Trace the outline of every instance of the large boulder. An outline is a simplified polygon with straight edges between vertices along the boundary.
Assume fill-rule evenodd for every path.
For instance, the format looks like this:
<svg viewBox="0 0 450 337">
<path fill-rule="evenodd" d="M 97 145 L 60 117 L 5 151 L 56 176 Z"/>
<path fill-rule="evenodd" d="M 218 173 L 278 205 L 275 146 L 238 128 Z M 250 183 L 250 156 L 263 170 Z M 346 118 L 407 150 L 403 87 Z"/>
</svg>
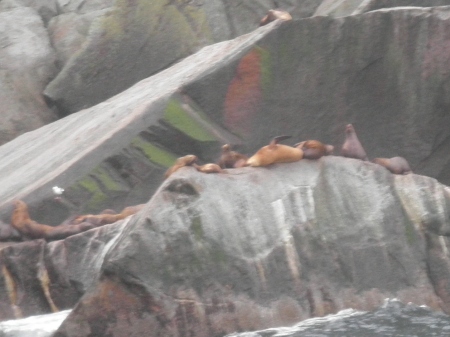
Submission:
<svg viewBox="0 0 450 337">
<path fill-rule="evenodd" d="M 55 112 L 48 107 L 42 94 L 45 87 L 56 74 L 55 59 L 55 54 L 51 46 L 50 41 L 41 18 L 35 10 L 30 8 L 14 8 L 7 11 L 0 12 L 0 99 L 2 103 L 0 107 L 0 145 L 5 143 L 23 133 L 38 128 L 55 120 L 57 116 Z"/>
<path fill-rule="evenodd" d="M 327 157 L 316 161 L 302 160 L 296 163 L 275 165 L 271 167 L 234 169 L 222 174 L 202 174 L 191 168 L 180 169 L 163 184 L 143 210 L 131 219 L 106 254 L 98 280 L 87 291 L 54 336 L 109 336 L 113 330 L 115 336 L 139 336 L 150 330 L 154 336 L 220 336 L 234 331 L 251 330 L 294 323 L 305 318 L 333 313 L 346 308 L 369 310 L 379 306 L 386 297 L 427 306 L 450 313 L 450 258 L 445 248 L 450 242 L 440 234 L 450 234 L 450 188 L 440 184 L 434 179 L 418 175 L 394 176 L 383 167 L 362 161 L 337 157 Z"/>
</svg>

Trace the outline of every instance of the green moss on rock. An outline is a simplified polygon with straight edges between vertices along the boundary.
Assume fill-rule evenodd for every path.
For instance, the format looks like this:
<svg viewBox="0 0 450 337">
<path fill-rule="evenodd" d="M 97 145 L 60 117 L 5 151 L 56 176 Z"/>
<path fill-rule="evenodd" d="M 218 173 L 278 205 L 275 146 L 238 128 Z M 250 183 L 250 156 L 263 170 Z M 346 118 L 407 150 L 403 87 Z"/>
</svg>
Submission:
<svg viewBox="0 0 450 337">
<path fill-rule="evenodd" d="M 150 161 L 156 164 L 165 167 L 171 167 L 177 158 L 177 157 L 171 153 L 156 146 L 151 143 L 144 140 L 140 137 L 136 137 L 132 142 L 132 145 L 136 148 L 140 149 Z"/>
<path fill-rule="evenodd" d="M 193 233 L 196 240 L 200 240 L 203 238 L 204 234 L 203 227 L 202 229 L 202 224 L 200 216 L 196 216 L 192 218 L 190 228 Z"/>
<path fill-rule="evenodd" d="M 217 141 L 216 137 L 206 130 L 194 119 L 183 109 L 179 102 L 174 99 L 171 99 L 168 104 L 164 113 L 164 117 L 167 123 L 187 135 L 193 139 L 200 141 L 205 142 Z M 204 116 L 199 115 L 200 117 Z"/>
<path fill-rule="evenodd" d="M 99 167 L 92 172 L 92 175 L 100 181 L 101 185 L 106 188 L 106 190 L 113 192 L 118 192 L 126 190 L 120 183 L 115 180 L 105 168 Z"/>
<path fill-rule="evenodd" d="M 85 189 L 92 195 L 86 204 L 88 209 L 97 209 L 101 208 L 101 206 L 107 199 L 108 198 L 106 194 L 102 191 L 101 187 L 96 181 L 96 180 L 91 177 L 88 176 L 79 181 L 77 184 L 81 187 Z"/>
</svg>

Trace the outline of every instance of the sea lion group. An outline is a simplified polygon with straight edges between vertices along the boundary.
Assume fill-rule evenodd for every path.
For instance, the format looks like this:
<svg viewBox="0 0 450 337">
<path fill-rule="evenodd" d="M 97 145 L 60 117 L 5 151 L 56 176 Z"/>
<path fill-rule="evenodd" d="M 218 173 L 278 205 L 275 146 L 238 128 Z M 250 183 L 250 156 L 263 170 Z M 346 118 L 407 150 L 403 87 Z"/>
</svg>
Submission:
<svg viewBox="0 0 450 337">
<path fill-rule="evenodd" d="M 279 144 L 280 141 L 290 138 L 290 136 L 276 136 L 268 145 L 261 148 L 252 156 L 249 159 L 247 156 L 231 150 L 229 143 L 222 146 L 222 152 L 217 164 L 210 163 L 202 166 L 197 165 L 198 158 L 193 155 L 189 155 L 178 158 L 174 165 L 166 171 L 165 177 L 167 178 L 181 167 L 188 166 L 192 166 L 202 173 L 226 173 L 225 169 L 235 168 L 247 166 L 254 167 L 262 167 L 277 163 L 283 163 L 294 162 L 303 159 L 307 159 L 316 160 L 324 156 L 333 154 L 334 149 L 333 145 L 325 144 L 317 140 L 306 140 L 291 146 Z M 356 132 L 352 124 L 348 124 L 345 129 L 345 139 L 340 152 L 342 156 L 350 158 L 368 161 L 368 157 L 356 134 Z M 407 174 L 412 172 L 408 163 L 403 157 L 394 157 L 392 158 L 375 158 L 372 162 L 384 167 L 394 174 Z"/>
<path fill-rule="evenodd" d="M 39 239 L 44 239 L 47 241 L 59 240 L 88 230 L 97 227 L 112 223 L 125 218 L 137 212 L 142 209 L 144 205 L 137 205 L 124 208 L 121 213 L 117 213 L 111 210 L 106 210 L 97 215 L 88 214 L 79 216 L 64 222 L 60 225 L 56 226 L 41 224 L 31 219 L 28 210 L 27 204 L 21 200 L 14 200 L 15 207 L 11 217 L 11 224 L 13 228 L 17 230 L 22 238 L 26 240 Z"/>
<path fill-rule="evenodd" d="M 245 166 L 252 167 L 263 167 L 278 163 L 286 163 L 298 161 L 304 159 L 317 160 L 324 156 L 333 154 L 334 146 L 323 143 L 317 140 L 308 140 L 300 142 L 293 146 L 278 144 L 283 140 L 290 138 L 290 136 L 277 136 L 267 145 L 262 147 L 253 155 L 249 157 L 232 150 L 229 144 L 223 145 L 221 154 L 217 163 L 209 163 L 202 165 L 197 165 L 198 157 L 191 154 L 178 158 L 173 166 L 166 171 L 165 178 L 167 178 L 179 169 L 186 166 L 190 166 L 202 173 L 226 173 L 228 169 L 240 168 Z M 51 226 L 38 223 L 30 218 L 26 203 L 17 199 L 14 203 L 15 208 L 12 214 L 11 221 L 12 227 L 16 229 L 24 239 L 37 239 L 42 238 L 48 241 L 60 239 L 100 226 L 118 221 L 138 212 L 144 205 L 126 207 L 119 213 L 107 209 L 100 214 L 94 215 L 90 214 L 82 215 L 67 220 L 60 226 Z M 368 161 L 368 157 L 356 134 L 354 127 L 349 123 L 345 129 L 345 140 L 341 148 L 341 155 L 345 157 Z M 392 158 L 375 158 L 372 162 L 384 167 L 394 174 L 407 174 L 412 172 L 408 162 L 403 157 L 394 157 Z"/>
</svg>

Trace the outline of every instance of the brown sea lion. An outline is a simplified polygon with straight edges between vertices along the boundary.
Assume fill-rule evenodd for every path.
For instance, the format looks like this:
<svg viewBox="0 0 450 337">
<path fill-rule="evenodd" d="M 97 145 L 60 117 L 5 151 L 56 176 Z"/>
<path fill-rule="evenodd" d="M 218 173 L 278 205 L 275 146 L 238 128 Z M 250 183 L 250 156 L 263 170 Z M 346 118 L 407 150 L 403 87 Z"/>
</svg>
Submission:
<svg viewBox="0 0 450 337">
<path fill-rule="evenodd" d="M 287 21 L 292 20 L 292 16 L 287 12 L 282 10 L 276 9 L 272 9 L 267 12 L 267 15 L 263 17 L 260 22 L 260 26 L 263 26 L 269 23 L 278 19 L 285 21 Z"/>
<path fill-rule="evenodd" d="M 360 159 L 366 161 L 368 160 L 366 153 L 357 136 L 354 128 L 351 123 L 346 126 L 345 133 L 346 137 L 341 149 L 341 154 L 342 156 L 356 159 Z"/>
<path fill-rule="evenodd" d="M 30 219 L 27 204 L 21 200 L 15 200 L 14 202 L 15 208 L 12 214 L 11 219 L 11 224 L 21 235 L 23 237 L 27 239 L 36 239 L 45 237 L 45 234 L 53 230 L 53 227 L 48 225 L 38 223 Z"/>
<path fill-rule="evenodd" d="M 55 227 L 43 224 L 40 224 L 30 218 L 26 203 L 20 200 L 15 200 L 14 203 L 15 207 L 11 219 L 11 224 L 21 235 L 25 239 L 36 239 L 43 238 L 49 241 L 51 240 L 62 239 L 72 235 L 80 233 L 95 227 L 91 224 L 82 224 L 70 226 L 55 226 Z"/>
<path fill-rule="evenodd" d="M 220 166 L 216 164 L 212 163 L 205 164 L 200 166 L 194 163 L 193 166 L 194 167 L 198 170 L 197 171 L 204 173 L 220 173 L 224 172 Z"/>
<path fill-rule="evenodd" d="M 395 174 L 403 174 L 403 175 L 412 173 L 412 171 L 406 159 L 402 157 L 394 157 L 390 158 L 376 158 L 372 161 L 375 163 L 385 167 L 386 168 L 392 173 Z"/>
<path fill-rule="evenodd" d="M 195 162 L 196 162 L 198 158 L 194 155 L 188 155 L 181 157 L 176 160 L 174 165 L 167 170 L 165 174 L 165 178 L 167 178 L 176 171 L 182 167 L 186 166 L 190 166 Z"/>
<path fill-rule="evenodd" d="M 145 204 L 138 204 L 140 205 L 131 206 L 124 208 L 120 214 L 115 214 L 111 212 L 107 212 L 103 211 L 102 214 L 94 215 L 90 214 L 78 216 L 73 222 L 74 224 L 87 223 L 93 224 L 95 226 L 100 226 L 113 223 L 123 219 L 131 215 L 136 213 L 142 209 Z"/>
<path fill-rule="evenodd" d="M 257 167 L 260 166 L 267 166 L 276 163 L 283 163 L 299 161 L 303 158 L 303 152 L 301 149 L 285 145 L 279 144 L 277 143 L 284 139 L 290 138 L 290 136 L 279 136 L 274 138 L 273 138 L 269 145 L 263 147 L 256 152 L 252 157 L 247 160 L 247 166 Z"/>
<path fill-rule="evenodd" d="M 310 159 L 318 159 L 323 156 L 332 154 L 334 149 L 334 146 L 326 144 L 321 143 L 320 141 L 314 140 L 309 140 L 301 142 L 295 145 L 295 147 L 301 149 L 303 152 L 303 158 Z"/>
<path fill-rule="evenodd" d="M 222 153 L 220 158 L 218 164 L 221 168 L 232 168 L 243 167 L 248 159 L 248 157 L 235 151 L 232 151 L 230 145 L 226 144 L 222 146 Z"/>
</svg>

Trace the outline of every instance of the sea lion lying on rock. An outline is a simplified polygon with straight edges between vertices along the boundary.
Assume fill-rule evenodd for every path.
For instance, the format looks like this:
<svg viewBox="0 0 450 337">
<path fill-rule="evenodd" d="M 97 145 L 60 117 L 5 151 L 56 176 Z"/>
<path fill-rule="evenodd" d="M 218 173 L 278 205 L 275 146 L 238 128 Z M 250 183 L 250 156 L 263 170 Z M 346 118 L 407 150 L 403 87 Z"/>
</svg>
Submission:
<svg viewBox="0 0 450 337">
<path fill-rule="evenodd" d="M 101 213 L 103 214 L 94 215 L 90 214 L 84 215 L 79 216 L 74 219 L 73 224 L 89 223 L 95 226 L 100 226 L 116 222 L 136 213 L 142 209 L 146 204 L 138 204 L 140 205 L 131 206 L 124 208 L 121 213 L 116 214 L 111 210 L 106 210 Z"/>
<path fill-rule="evenodd" d="M 262 18 L 260 22 L 260 26 L 263 26 L 268 24 L 269 23 L 278 19 L 285 21 L 287 21 L 292 20 L 292 16 L 287 12 L 283 10 L 276 9 L 272 9 L 267 12 L 267 15 Z"/>
<path fill-rule="evenodd" d="M 392 173 L 395 174 L 403 174 L 403 175 L 407 174 L 412 173 L 412 171 L 406 159 L 402 157 L 394 157 L 392 158 L 376 158 L 372 161 L 375 163 L 385 167 L 386 168 Z"/>
<path fill-rule="evenodd" d="M 169 176 L 182 167 L 186 166 L 190 166 L 195 162 L 198 160 L 197 156 L 193 155 L 188 155 L 181 157 L 176 160 L 174 165 L 167 170 L 165 174 L 165 175 L 166 180 Z"/>
<path fill-rule="evenodd" d="M 38 239 L 42 238 L 48 241 L 66 238 L 66 237 L 86 231 L 95 227 L 95 225 L 89 223 L 85 223 L 69 226 L 55 226 L 55 227 L 43 224 L 40 224 L 30 218 L 26 203 L 20 200 L 15 200 L 14 202 L 15 208 L 12 214 L 11 220 L 11 224 L 20 234 L 23 239 Z"/>
<path fill-rule="evenodd" d="M 274 138 L 273 138 L 269 145 L 263 147 L 256 152 L 252 157 L 247 160 L 247 165 L 254 167 L 263 166 L 267 166 L 276 163 L 285 163 L 298 161 L 303 158 L 303 152 L 301 149 L 285 145 L 279 144 L 277 143 L 284 139 L 290 138 L 290 136 L 279 136 Z"/>
<path fill-rule="evenodd" d="M 204 173 L 220 173 L 224 172 L 220 166 L 216 164 L 212 163 L 205 164 L 200 166 L 195 163 L 191 166 L 196 167 L 197 171 Z"/>
<path fill-rule="evenodd" d="M 242 154 L 235 151 L 232 151 L 230 145 L 226 144 L 222 146 L 222 153 L 220 158 L 218 164 L 221 168 L 236 168 L 245 166 L 246 163 L 248 159 L 248 157 Z"/>
<path fill-rule="evenodd" d="M 314 140 L 307 140 L 296 144 L 295 147 L 301 149 L 303 152 L 303 158 L 308 159 L 318 159 L 323 156 L 332 154 L 334 149 L 334 146 L 326 144 L 321 143 L 320 141 Z"/>
</svg>

